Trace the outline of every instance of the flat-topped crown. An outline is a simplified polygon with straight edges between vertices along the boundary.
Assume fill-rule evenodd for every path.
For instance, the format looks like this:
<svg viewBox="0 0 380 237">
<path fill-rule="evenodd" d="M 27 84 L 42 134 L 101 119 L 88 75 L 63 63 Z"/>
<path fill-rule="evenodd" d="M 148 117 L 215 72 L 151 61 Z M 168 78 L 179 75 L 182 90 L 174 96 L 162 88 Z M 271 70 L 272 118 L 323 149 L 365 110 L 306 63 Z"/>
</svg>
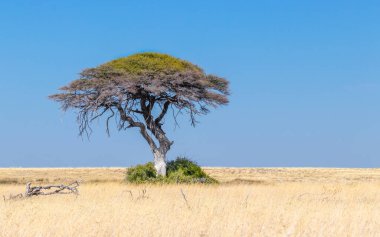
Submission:
<svg viewBox="0 0 380 237">
<path fill-rule="evenodd" d="M 202 72 L 202 69 L 195 65 L 191 63 L 181 59 L 165 54 L 159 53 L 148 52 L 142 53 L 135 54 L 125 57 L 120 58 L 109 62 L 100 66 L 110 67 L 117 70 L 127 73 L 135 75 L 140 75 L 144 73 L 158 73 L 162 72 L 169 73 L 174 73 L 187 71 L 189 70 Z"/>
</svg>

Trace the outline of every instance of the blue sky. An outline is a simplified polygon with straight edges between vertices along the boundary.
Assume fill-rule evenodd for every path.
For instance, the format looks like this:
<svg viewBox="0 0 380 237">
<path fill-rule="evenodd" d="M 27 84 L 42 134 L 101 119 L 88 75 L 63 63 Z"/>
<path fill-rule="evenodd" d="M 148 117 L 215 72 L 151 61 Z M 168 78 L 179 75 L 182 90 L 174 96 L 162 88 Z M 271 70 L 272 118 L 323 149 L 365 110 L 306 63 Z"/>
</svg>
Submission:
<svg viewBox="0 0 380 237">
<path fill-rule="evenodd" d="M 121 133 L 113 131 L 111 137 L 107 137 L 102 123 L 94 124 L 94 133 L 89 141 L 79 138 L 74 112 L 64 113 L 59 110 L 59 105 L 47 99 L 48 95 L 56 93 L 58 88 L 77 78 L 79 72 L 84 68 L 93 67 L 110 60 L 137 52 L 152 51 L 168 53 L 199 65 L 209 72 L 230 79 L 232 92 L 230 105 L 199 119 L 201 123 L 194 129 L 184 119 L 179 129 L 167 123 L 168 136 L 176 142 L 169 154 L 170 160 L 178 155 L 185 155 L 206 166 L 230 166 L 365 167 L 380 167 L 380 1 L 374 1 L 210 1 L 95 1 L 46 1 L 0 1 L 0 63 L 1 67 L 0 86 L 0 167 L 81 166 L 127 166 L 145 162 L 153 159 L 148 146 L 136 129 Z"/>
</svg>

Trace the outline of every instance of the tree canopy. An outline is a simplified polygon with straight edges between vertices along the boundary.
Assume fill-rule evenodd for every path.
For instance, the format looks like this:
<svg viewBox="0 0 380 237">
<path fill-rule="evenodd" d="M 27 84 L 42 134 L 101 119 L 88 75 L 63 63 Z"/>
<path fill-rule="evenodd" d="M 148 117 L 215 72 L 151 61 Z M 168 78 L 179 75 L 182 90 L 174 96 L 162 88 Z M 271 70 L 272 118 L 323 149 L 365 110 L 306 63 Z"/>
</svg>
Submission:
<svg viewBox="0 0 380 237">
<path fill-rule="evenodd" d="M 133 75 L 142 75 L 148 72 L 152 73 L 163 72 L 175 73 L 179 72 L 183 72 L 187 70 L 196 70 L 201 72 L 203 70 L 191 63 L 184 60 L 179 59 L 166 54 L 154 53 L 139 53 L 127 57 L 123 57 L 109 62 L 102 65 L 111 68 Z"/>
</svg>

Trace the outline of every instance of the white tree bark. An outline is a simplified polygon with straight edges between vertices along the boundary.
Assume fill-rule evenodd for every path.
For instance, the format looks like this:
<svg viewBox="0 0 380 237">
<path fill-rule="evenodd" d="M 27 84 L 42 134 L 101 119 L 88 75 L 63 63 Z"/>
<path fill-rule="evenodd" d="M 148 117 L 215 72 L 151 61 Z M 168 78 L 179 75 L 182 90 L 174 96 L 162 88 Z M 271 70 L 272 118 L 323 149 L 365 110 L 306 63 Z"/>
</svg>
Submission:
<svg viewBox="0 0 380 237">
<path fill-rule="evenodd" d="M 166 176 L 166 154 L 158 150 L 156 150 L 153 152 L 154 156 L 154 165 L 157 172 L 157 175 Z"/>
</svg>

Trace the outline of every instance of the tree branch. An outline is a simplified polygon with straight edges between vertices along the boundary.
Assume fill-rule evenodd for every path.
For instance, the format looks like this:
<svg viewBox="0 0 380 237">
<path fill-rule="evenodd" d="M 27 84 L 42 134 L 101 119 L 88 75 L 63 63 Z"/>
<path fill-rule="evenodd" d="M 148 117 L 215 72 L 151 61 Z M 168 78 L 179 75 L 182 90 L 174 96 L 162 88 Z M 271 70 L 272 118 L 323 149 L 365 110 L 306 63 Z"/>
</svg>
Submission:
<svg viewBox="0 0 380 237">
<path fill-rule="evenodd" d="M 163 108 L 159 116 L 155 119 L 155 123 L 158 124 L 160 123 L 163 118 L 166 114 L 171 103 L 170 101 L 166 101 L 163 106 Z"/>
<path fill-rule="evenodd" d="M 140 128 L 140 132 L 144 138 L 148 143 L 152 150 L 156 150 L 157 148 L 157 146 L 154 141 L 149 135 L 144 124 L 140 122 L 135 122 L 132 117 L 128 116 L 120 105 L 117 105 L 117 108 L 120 114 L 121 120 L 126 121 L 129 123 L 129 127 L 138 127 Z"/>
</svg>

